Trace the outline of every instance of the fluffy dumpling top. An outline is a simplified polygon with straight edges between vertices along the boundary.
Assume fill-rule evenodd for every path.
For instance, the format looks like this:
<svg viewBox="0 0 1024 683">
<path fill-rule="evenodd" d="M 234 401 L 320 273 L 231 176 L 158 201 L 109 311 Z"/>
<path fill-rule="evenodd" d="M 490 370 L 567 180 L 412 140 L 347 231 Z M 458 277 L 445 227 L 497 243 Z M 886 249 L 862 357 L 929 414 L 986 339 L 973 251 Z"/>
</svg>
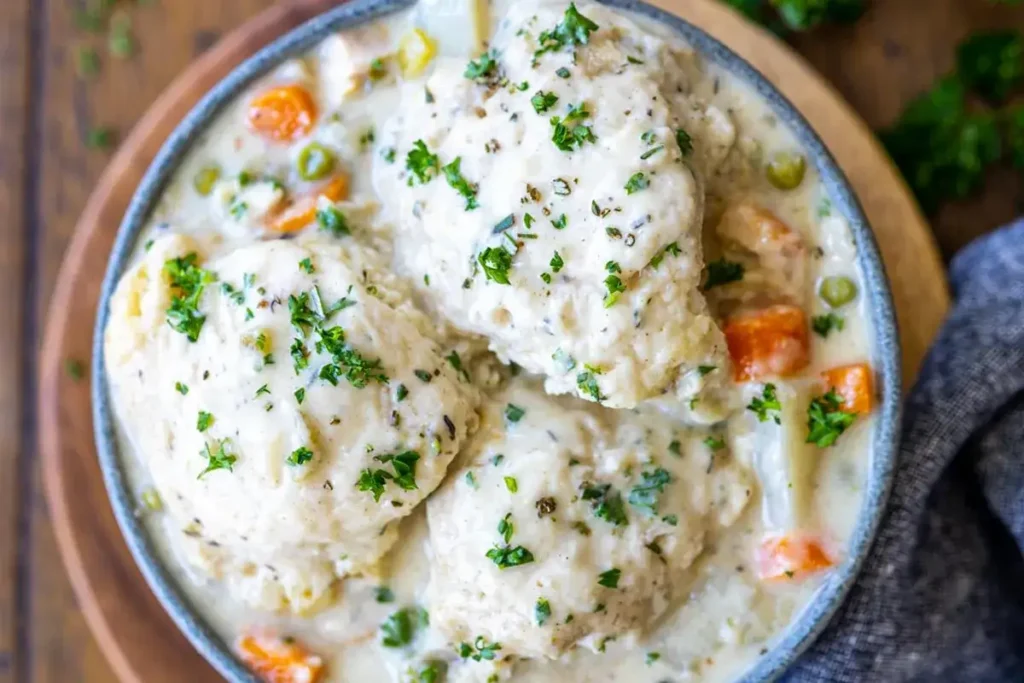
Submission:
<svg viewBox="0 0 1024 683">
<path fill-rule="evenodd" d="M 395 249 L 404 269 L 423 281 L 422 295 L 459 328 L 487 337 L 497 355 L 545 377 L 549 393 L 570 393 L 614 407 L 631 407 L 648 398 L 676 390 L 700 366 L 724 366 L 724 343 L 699 289 L 703 259 L 700 238 L 704 194 L 701 180 L 691 167 L 697 142 L 684 127 L 689 115 L 670 106 L 676 93 L 666 94 L 660 73 L 673 58 L 661 40 L 645 35 L 633 23 L 597 5 L 570 7 L 517 2 L 498 29 L 491 51 L 469 64 L 442 61 L 426 85 L 408 86 L 401 106 L 379 138 L 397 154 L 374 161 L 375 183 L 396 226 Z M 687 391 L 700 390 L 700 382 L 686 382 Z"/>
<path fill-rule="evenodd" d="M 600 650 L 605 640 L 640 634 L 661 615 L 684 584 L 687 570 L 704 548 L 707 533 L 734 521 L 750 499 L 751 487 L 745 469 L 723 452 L 716 453 L 695 433 L 674 430 L 670 422 L 636 420 L 635 414 L 594 408 L 573 399 L 548 397 L 531 385 L 518 382 L 484 413 L 481 429 L 466 448 L 464 465 L 429 499 L 427 509 L 434 560 L 427 598 L 431 621 L 452 642 L 500 642 L 502 656 L 555 657 L 577 644 Z"/>
<path fill-rule="evenodd" d="M 396 540 L 395 521 L 409 514 L 443 479 L 447 467 L 476 423 L 477 394 L 447 359 L 424 317 L 411 305 L 399 286 L 359 248 L 287 241 L 259 242 L 207 261 L 193 240 L 173 235 L 159 239 L 121 281 L 111 303 L 111 318 L 105 334 L 105 356 L 111 387 L 130 439 L 135 443 L 175 524 L 200 546 L 198 555 L 215 575 L 235 576 L 261 607 L 304 609 L 323 597 L 334 578 L 369 569 Z"/>
</svg>

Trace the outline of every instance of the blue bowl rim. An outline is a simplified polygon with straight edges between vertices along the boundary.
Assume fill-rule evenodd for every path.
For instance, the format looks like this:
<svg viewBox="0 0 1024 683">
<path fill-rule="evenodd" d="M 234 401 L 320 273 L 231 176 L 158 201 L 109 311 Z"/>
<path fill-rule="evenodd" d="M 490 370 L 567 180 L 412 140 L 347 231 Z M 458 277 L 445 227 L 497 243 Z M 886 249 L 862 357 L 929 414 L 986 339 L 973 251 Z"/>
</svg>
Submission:
<svg viewBox="0 0 1024 683">
<path fill-rule="evenodd" d="M 232 682 L 260 683 L 233 654 L 230 646 L 191 605 L 186 592 L 162 562 L 145 526 L 136 513 L 137 504 L 120 459 L 103 355 L 103 333 L 109 318 L 109 302 L 117 282 L 129 264 L 135 242 L 162 193 L 187 152 L 226 105 L 269 70 L 289 58 L 305 52 L 333 31 L 354 26 L 412 6 L 415 0 L 350 0 L 305 22 L 259 50 L 211 89 L 180 123 L 161 148 L 135 192 L 117 234 L 102 286 L 92 345 L 92 403 L 97 453 L 114 513 L 131 553 L 153 592 L 184 635 L 221 675 Z M 755 68 L 702 29 L 670 13 L 637 0 L 597 0 L 603 4 L 642 14 L 672 29 L 692 45 L 704 58 L 735 76 L 762 97 L 779 120 L 793 132 L 817 170 L 835 208 L 848 220 L 858 250 L 858 263 L 866 279 L 873 329 L 873 363 L 879 379 L 880 406 L 875 421 L 870 469 L 861 511 L 850 540 L 848 557 L 824 581 L 811 601 L 787 630 L 737 683 L 764 683 L 778 678 L 821 633 L 846 597 L 871 546 L 888 499 L 895 470 L 901 412 L 901 370 L 900 347 L 892 296 L 874 235 L 847 178 L 808 122 Z"/>
</svg>

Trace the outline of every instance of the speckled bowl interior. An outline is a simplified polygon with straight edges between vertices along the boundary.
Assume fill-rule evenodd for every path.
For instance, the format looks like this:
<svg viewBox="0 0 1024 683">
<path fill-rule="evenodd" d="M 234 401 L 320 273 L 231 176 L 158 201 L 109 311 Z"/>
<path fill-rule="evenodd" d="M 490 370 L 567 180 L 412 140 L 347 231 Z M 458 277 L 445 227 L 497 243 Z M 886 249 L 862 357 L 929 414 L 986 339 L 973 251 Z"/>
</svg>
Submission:
<svg viewBox="0 0 1024 683">
<path fill-rule="evenodd" d="M 109 315 L 109 302 L 116 283 L 127 268 L 133 247 L 160 195 L 185 155 L 223 108 L 253 82 L 282 61 L 305 52 L 329 34 L 411 6 L 413 0 L 352 0 L 316 17 L 260 50 L 211 90 L 183 120 L 164 145 L 136 191 L 119 230 L 104 279 L 93 342 L 93 407 L 96 442 L 102 471 L 116 517 L 132 553 L 151 588 L 180 629 L 213 666 L 229 681 L 259 683 L 234 655 L 230 646 L 190 604 L 188 597 L 162 561 L 145 526 L 135 514 L 136 503 L 119 450 L 107 384 L 102 339 Z M 836 209 L 848 218 L 858 250 L 858 259 L 867 284 L 865 289 L 874 331 L 872 362 L 878 373 L 880 401 L 872 443 L 873 452 L 861 513 L 851 538 L 847 558 L 826 579 L 811 602 L 795 622 L 741 679 L 745 683 L 775 680 L 823 630 L 849 590 L 870 547 L 890 489 L 898 444 L 900 409 L 900 351 L 891 293 L 873 234 L 847 179 L 806 120 L 757 70 L 704 31 L 675 16 L 640 2 L 628 0 L 602 0 L 605 4 L 638 12 L 672 28 L 710 62 L 717 64 L 757 91 L 781 122 L 794 131 L 820 175 Z"/>
</svg>

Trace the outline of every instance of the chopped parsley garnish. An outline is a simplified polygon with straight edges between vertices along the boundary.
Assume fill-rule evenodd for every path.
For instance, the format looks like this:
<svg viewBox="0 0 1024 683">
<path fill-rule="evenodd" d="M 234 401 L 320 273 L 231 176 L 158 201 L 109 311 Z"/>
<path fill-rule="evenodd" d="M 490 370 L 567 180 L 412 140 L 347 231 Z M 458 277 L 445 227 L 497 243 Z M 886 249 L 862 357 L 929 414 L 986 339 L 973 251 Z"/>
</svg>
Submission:
<svg viewBox="0 0 1024 683">
<path fill-rule="evenodd" d="M 563 16 L 563 20 L 552 29 L 541 32 L 538 39 L 540 47 L 535 53 L 534 59 L 545 53 L 557 51 L 570 47 L 587 44 L 591 33 L 599 28 L 596 23 L 579 13 L 574 3 L 571 3 Z"/>
<path fill-rule="evenodd" d="M 515 218 L 514 214 L 509 214 L 495 225 L 492 231 L 492 234 L 499 234 L 513 227 L 515 223 Z"/>
<path fill-rule="evenodd" d="M 421 184 L 427 183 L 437 175 L 440 169 L 440 164 L 438 156 L 430 152 L 423 140 L 419 139 L 413 143 L 413 149 L 408 152 L 406 159 L 406 169 L 413 175 L 408 178 L 408 185 L 413 185 L 414 178 Z"/>
<path fill-rule="evenodd" d="M 543 598 L 539 598 L 536 603 L 535 608 L 535 618 L 538 626 L 542 626 L 547 622 L 551 615 L 551 609 L 549 601 Z"/>
<path fill-rule="evenodd" d="M 557 178 L 552 181 L 554 189 L 554 193 L 559 196 L 567 196 L 571 194 L 571 188 L 568 182 L 561 178 Z"/>
<path fill-rule="evenodd" d="M 618 587 L 618 583 L 621 575 L 621 569 L 613 568 L 599 574 L 598 584 L 605 587 L 614 589 Z"/>
<path fill-rule="evenodd" d="M 685 156 L 691 153 L 693 149 L 692 140 L 691 136 L 684 129 L 680 128 L 675 130 L 675 139 L 682 155 Z"/>
<path fill-rule="evenodd" d="M 589 396 L 595 401 L 599 403 L 606 398 L 600 391 L 596 376 L 599 372 L 593 370 L 587 365 L 587 370 L 577 374 L 576 380 L 579 391 L 583 394 Z"/>
<path fill-rule="evenodd" d="M 391 463 L 394 474 L 383 469 L 375 469 L 367 468 L 362 471 L 356 485 L 357 489 L 361 491 L 369 491 L 373 496 L 375 502 L 379 502 L 388 481 L 392 481 L 404 490 L 415 490 L 417 486 L 415 480 L 415 471 L 416 463 L 420 457 L 416 451 L 406 451 L 400 453 L 374 456 L 374 460 L 386 464 Z"/>
<path fill-rule="evenodd" d="M 845 412 L 841 409 L 843 400 L 833 389 L 825 394 L 812 399 L 808 409 L 808 435 L 806 442 L 815 444 L 819 447 L 824 448 L 833 445 L 838 438 L 855 420 L 857 414 Z"/>
<path fill-rule="evenodd" d="M 204 411 L 199 411 L 197 419 L 197 429 L 200 433 L 205 431 L 214 423 L 214 418 L 211 413 Z"/>
<path fill-rule="evenodd" d="M 511 493 L 518 493 L 518 483 L 515 477 L 505 476 L 504 478 L 504 482 L 508 491 Z"/>
<path fill-rule="evenodd" d="M 715 287 L 742 280 L 745 270 L 741 263 L 729 261 L 723 258 L 707 263 L 707 276 L 703 288 L 705 292 Z"/>
<path fill-rule="evenodd" d="M 604 307 L 608 308 L 616 303 L 620 297 L 621 293 L 626 291 L 626 287 L 618 275 L 622 269 L 616 261 L 608 261 L 605 266 L 606 270 L 609 274 L 604 281 L 607 293 L 604 299 Z"/>
<path fill-rule="evenodd" d="M 322 367 L 318 376 L 336 386 L 340 377 L 345 377 L 354 388 L 362 388 L 371 382 L 387 384 L 389 378 L 384 374 L 380 359 L 369 359 L 346 343 L 344 330 L 339 325 L 328 329 L 318 329 L 319 337 L 316 347 L 318 351 L 324 350 L 332 356 L 332 362 Z"/>
<path fill-rule="evenodd" d="M 776 388 L 774 384 L 768 383 L 763 388 L 762 396 L 753 398 L 747 408 L 756 415 L 759 422 L 765 422 L 771 419 L 777 424 L 781 424 L 780 413 L 782 406 L 776 395 Z"/>
<path fill-rule="evenodd" d="M 529 213 L 525 213 L 523 219 L 524 225 L 527 229 L 531 229 L 535 221 L 534 217 Z"/>
<path fill-rule="evenodd" d="M 635 172 L 628 180 L 624 188 L 629 196 L 633 194 L 649 187 L 650 181 L 643 172 Z"/>
<path fill-rule="evenodd" d="M 456 351 L 453 350 L 446 358 L 451 366 L 456 371 L 460 378 L 467 382 L 470 382 L 470 377 L 468 371 L 463 366 L 461 359 Z"/>
<path fill-rule="evenodd" d="M 496 545 L 486 553 L 486 557 L 494 562 L 500 569 L 504 569 L 534 562 L 534 557 L 530 551 L 521 546 L 510 546 L 511 539 L 514 533 L 514 526 L 511 520 L 511 512 L 499 521 L 498 532 L 506 544 L 502 546 Z M 508 477 L 505 484 L 508 485 Z"/>
<path fill-rule="evenodd" d="M 233 471 L 233 466 L 237 459 L 236 455 L 230 454 L 227 450 L 228 440 L 224 439 L 216 442 L 212 448 L 209 443 L 205 444 L 203 449 L 200 454 L 207 459 L 207 467 L 198 475 L 197 479 L 200 479 L 208 473 L 216 470 L 225 469 L 229 471 Z"/>
<path fill-rule="evenodd" d="M 531 99 L 531 103 L 536 113 L 543 114 L 552 108 L 558 101 L 558 96 L 550 92 L 538 91 Z"/>
<path fill-rule="evenodd" d="M 811 324 L 813 331 L 822 337 L 827 338 L 832 331 L 842 331 L 845 321 L 843 317 L 832 312 L 830 312 L 824 315 L 812 317 Z"/>
<path fill-rule="evenodd" d="M 327 231 L 334 237 L 342 237 L 350 234 L 350 230 L 345 215 L 336 208 L 332 206 L 324 207 L 316 212 L 316 219 L 319 229 Z"/>
<path fill-rule="evenodd" d="M 676 457 L 682 457 L 681 442 L 677 439 L 673 439 L 669 444 L 668 449 L 670 453 Z"/>
<path fill-rule="evenodd" d="M 572 76 L 570 70 L 566 67 L 561 67 L 555 71 L 556 75 L 561 78 L 568 79 Z"/>
<path fill-rule="evenodd" d="M 579 104 L 570 108 L 564 119 L 557 116 L 551 118 L 550 122 L 553 127 L 552 141 L 562 151 L 569 152 L 581 147 L 586 142 L 594 143 L 597 139 L 590 127 L 580 123 L 590 116 L 585 104 Z"/>
<path fill-rule="evenodd" d="M 512 260 L 513 254 L 506 250 L 502 245 L 495 247 L 488 247 L 483 250 L 478 257 L 478 261 L 483 269 L 486 278 L 500 284 L 509 285 L 509 272 L 512 266 Z"/>
<path fill-rule="evenodd" d="M 299 388 L 294 391 L 294 396 L 297 402 L 300 406 L 304 401 L 306 392 L 304 388 Z"/>
<path fill-rule="evenodd" d="M 564 214 L 560 214 L 556 219 L 552 219 L 551 222 L 554 228 L 559 230 L 564 229 L 567 225 L 567 216 Z"/>
<path fill-rule="evenodd" d="M 465 642 L 460 643 L 457 649 L 459 656 L 464 659 L 471 659 L 477 662 L 484 660 L 491 661 L 495 659 L 497 652 L 501 650 L 501 643 L 488 643 L 484 637 L 478 636 L 472 645 Z"/>
<path fill-rule="evenodd" d="M 678 256 L 681 254 L 681 250 L 676 242 L 672 242 L 659 251 L 651 260 L 648 265 L 652 268 L 656 270 L 661 264 L 667 254 L 674 256 Z"/>
<path fill-rule="evenodd" d="M 393 592 L 388 586 L 379 586 L 374 588 L 374 598 L 377 603 L 389 603 L 394 601 L 395 597 Z"/>
<path fill-rule="evenodd" d="M 641 154 L 640 159 L 645 160 L 649 158 L 660 151 L 664 150 L 664 145 L 659 145 L 648 150 Z"/>
<path fill-rule="evenodd" d="M 724 440 L 718 437 L 713 436 L 709 436 L 703 440 L 704 446 L 706 446 L 713 451 L 717 451 L 722 449 L 726 445 Z"/>
<path fill-rule="evenodd" d="M 256 392 L 254 397 L 258 397 L 264 394 L 269 394 L 271 393 L 267 384 L 263 384 L 262 386 L 258 388 Z"/>
<path fill-rule="evenodd" d="M 617 526 L 628 524 L 625 508 L 620 493 L 609 484 L 593 484 L 585 483 L 582 490 L 581 498 L 585 501 L 590 501 L 591 507 L 595 516 Z"/>
<path fill-rule="evenodd" d="M 646 653 L 645 662 L 648 666 L 652 664 L 660 659 L 660 653 L 655 651 Z"/>
<path fill-rule="evenodd" d="M 381 643 L 384 647 L 397 648 L 408 646 L 414 640 L 417 630 L 426 627 L 430 621 L 426 611 L 421 608 L 408 607 L 399 610 L 389 616 L 380 626 Z"/>
<path fill-rule="evenodd" d="M 709 365 L 699 365 L 697 369 L 698 373 L 702 377 L 706 376 L 717 369 L 717 366 Z"/>
<path fill-rule="evenodd" d="M 395 396 L 395 400 L 398 402 L 402 402 L 408 395 L 408 391 L 407 387 L 403 384 L 399 384 L 396 389 Z"/>
<path fill-rule="evenodd" d="M 496 50 L 487 50 L 477 60 L 473 60 L 468 63 L 464 73 L 465 78 L 479 82 L 492 81 L 498 77 L 499 66 L 497 61 L 498 53 Z"/>
<path fill-rule="evenodd" d="M 206 285 L 214 281 L 215 277 L 212 273 L 201 268 L 196 265 L 198 257 L 194 251 L 186 255 L 166 261 L 163 268 L 164 273 L 169 277 L 172 296 L 170 305 L 166 312 L 168 322 L 173 329 L 184 334 L 192 342 L 196 342 L 207 317 L 199 311 L 198 305 Z"/>
<path fill-rule="evenodd" d="M 313 456 L 313 452 L 309 449 L 305 447 L 301 447 L 294 450 L 287 459 L 287 464 L 294 466 L 302 465 L 312 460 Z"/>
<path fill-rule="evenodd" d="M 189 387 L 181 382 L 175 382 L 175 390 L 182 395 L 187 395 L 189 392 Z"/>
<path fill-rule="evenodd" d="M 430 372 L 426 370 L 420 369 L 414 370 L 414 375 L 424 383 L 428 383 L 432 380 L 432 376 Z"/>
<path fill-rule="evenodd" d="M 457 157 L 453 161 L 442 168 L 449 186 L 456 190 L 466 201 L 465 210 L 468 211 L 475 209 L 479 206 L 476 199 L 478 189 L 476 185 L 468 181 L 462 176 L 460 168 L 461 161 L 461 157 Z"/>
<path fill-rule="evenodd" d="M 631 489 L 628 498 L 628 502 L 635 507 L 639 508 L 650 514 L 657 512 L 657 505 L 660 494 L 664 492 L 664 487 L 672 481 L 669 472 L 659 467 L 653 470 L 646 471 L 641 474 L 641 481 Z"/>
<path fill-rule="evenodd" d="M 508 403 L 505 409 L 504 414 L 505 418 L 508 422 L 515 423 L 519 422 L 525 414 L 525 410 L 522 408 L 511 403 Z"/>
<path fill-rule="evenodd" d="M 299 268 L 308 274 L 314 273 L 315 269 L 309 257 L 306 257 L 299 262 Z"/>
<path fill-rule="evenodd" d="M 381 150 L 381 157 L 388 163 L 394 163 L 396 156 L 396 149 L 393 147 L 386 147 Z"/>
<path fill-rule="evenodd" d="M 553 255 L 549 262 L 549 264 L 553 272 L 556 273 L 560 272 L 564 265 L 564 261 L 558 252 L 554 251 Z"/>
</svg>

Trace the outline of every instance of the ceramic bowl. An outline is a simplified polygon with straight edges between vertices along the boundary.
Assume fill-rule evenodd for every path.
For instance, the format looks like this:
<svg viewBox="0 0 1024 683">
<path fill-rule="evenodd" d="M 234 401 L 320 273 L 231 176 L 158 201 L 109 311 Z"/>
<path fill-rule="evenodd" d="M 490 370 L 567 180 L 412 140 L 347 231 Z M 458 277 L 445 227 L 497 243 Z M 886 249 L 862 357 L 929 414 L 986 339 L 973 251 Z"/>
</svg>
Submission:
<svg viewBox="0 0 1024 683">
<path fill-rule="evenodd" d="M 220 674 L 234 683 L 260 683 L 233 654 L 231 647 L 192 606 L 184 590 L 163 563 L 144 524 L 135 513 L 137 504 L 119 452 L 104 368 L 103 331 L 109 318 L 109 302 L 117 282 L 126 269 L 135 243 L 163 190 L 192 144 L 197 141 L 224 106 L 282 61 L 305 52 L 334 31 L 359 25 L 412 5 L 414 0 L 352 0 L 325 12 L 264 47 L 223 79 L 195 106 L 166 141 L 136 191 L 118 232 L 105 276 L 93 339 L 93 415 L 98 453 L 113 510 L 130 549 L 147 582 L 179 628 Z M 823 630 L 846 596 L 870 547 L 890 490 L 898 444 L 900 411 L 900 350 L 891 294 L 873 233 L 845 175 L 806 120 L 756 69 L 703 30 L 671 14 L 647 4 L 631 0 L 601 0 L 605 4 L 643 14 L 673 29 L 709 61 L 727 70 L 758 93 L 782 123 L 792 130 L 815 166 L 837 210 L 848 219 L 856 244 L 873 328 L 873 365 L 877 371 L 880 400 L 872 443 L 873 451 L 860 515 L 843 563 L 830 573 L 802 613 L 740 680 L 744 683 L 760 683 L 776 679 Z"/>
</svg>

